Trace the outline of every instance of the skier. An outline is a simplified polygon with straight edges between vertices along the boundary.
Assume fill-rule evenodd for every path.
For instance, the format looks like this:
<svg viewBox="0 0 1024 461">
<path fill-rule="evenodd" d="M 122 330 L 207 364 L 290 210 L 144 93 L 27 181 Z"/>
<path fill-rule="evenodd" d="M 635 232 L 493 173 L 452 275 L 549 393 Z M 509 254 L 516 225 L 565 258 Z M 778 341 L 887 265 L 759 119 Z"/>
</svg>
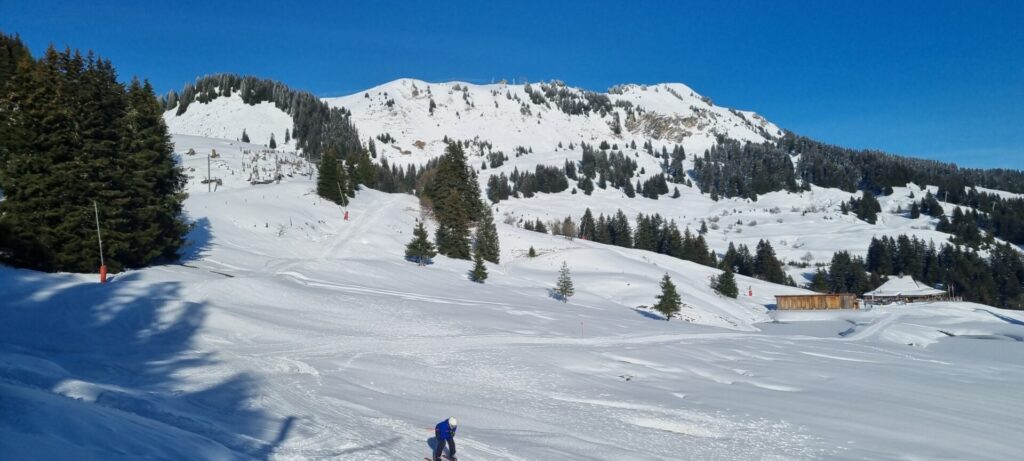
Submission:
<svg viewBox="0 0 1024 461">
<path fill-rule="evenodd" d="M 451 460 L 456 460 L 456 449 L 454 440 L 454 436 L 457 428 L 457 421 L 455 417 L 450 417 L 438 423 L 435 427 L 435 434 L 436 446 L 433 453 L 433 461 L 440 461 L 446 442 L 448 446 Z"/>
</svg>

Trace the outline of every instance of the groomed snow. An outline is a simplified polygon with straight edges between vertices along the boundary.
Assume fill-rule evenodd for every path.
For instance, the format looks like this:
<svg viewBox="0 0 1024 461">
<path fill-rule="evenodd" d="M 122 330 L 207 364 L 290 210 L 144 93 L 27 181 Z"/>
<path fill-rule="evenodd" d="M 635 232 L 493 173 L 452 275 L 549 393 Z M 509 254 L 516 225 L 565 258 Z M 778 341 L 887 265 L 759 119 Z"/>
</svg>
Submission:
<svg viewBox="0 0 1024 461">
<path fill-rule="evenodd" d="M 718 271 L 660 255 L 543 235 L 499 224 L 503 264 L 487 266 L 491 276 L 483 286 L 466 280 L 469 263 L 440 257 L 428 268 L 405 262 L 401 255 L 420 211 L 415 197 L 362 190 L 342 219 L 343 209 L 316 198 L 313 181 L 298 164 L 280 184 L 248 185 L 240 165 L 253 162 L 252 147 L 222 140 L 175 136 L 179 153 L 192 146 L 202 155 L 181 157 L 194 176 L 205 172 L 205 151 L 218 149 L 213 173 L 226 181 L 216 193 L 191 180 L 185 210 L 196 224 L 183 263 L 117 274 L 108 285 L 97 285 L 95 275 L 55 274 L 0 268 L 4 299 L 0 315 L 0 451 L 5 459 L 309 459 L 418 460 L 429 453 L 430 426 L 450 414 L 459 417 L 458 453 L 463 460 L 606 459 L 1013 459 L 1019 455 L 1018 436 L 1024 428 L 1024 401 L 1017 396 L 1024 377 L 1024 315 L 971 303 L 943 303 L 848 312 L 768 312 L 774 295 L 803 291 L 739 277 L 755 294 L 728 301 L 707 289 L 707 278 Z M 634 307 L 653 303 L 660 276 L 669 272 L 687 305 L 681 319 L 668 322 Z M 562 261 L 569 262 L 578 294 L 565 304 L 546 296 Z M 260 163 L 276 156 L 298 161 L 287 153 L 262 154 Z M 536 259 L 524 256 L 530 245 L 539 251 Z"/>
</svg>

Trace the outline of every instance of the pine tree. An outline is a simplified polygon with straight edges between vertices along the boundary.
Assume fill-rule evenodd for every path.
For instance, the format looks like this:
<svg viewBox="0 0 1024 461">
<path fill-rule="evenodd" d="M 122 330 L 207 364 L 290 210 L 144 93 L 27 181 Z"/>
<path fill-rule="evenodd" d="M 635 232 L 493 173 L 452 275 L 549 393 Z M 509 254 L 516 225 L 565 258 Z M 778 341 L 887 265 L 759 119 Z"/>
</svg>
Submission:
<svg viewBox="0 0 1024 461">
<path fill-rule="evenodd" d="M 548 229 L 547 227 L 540 218 L 537 218 L 533 226 L 533 230 L 536 232 L 543 233 L 548 233 Z"/>
<path fill-rule="evenodd" d="M 418 222 L 413 232 L 414 236 L 412 241 L 407 245 L 405 255 L 407 259 L 417 262 L 421 266 L 427 264 L 437 253 L 433 244 L 429 241 L 427 232 L 422 222 Z"/>
<path fill-rule="evenodd" d="M 658 302 L 654 305 L 654 309 L 661 313 L 666 317 L 666 321 L 670 320 L 671 316 L 680 311 L 681 305 L 681 299 L 675 286 L 666 272 L 660 284 L 662 292 L 657 296 Z"/>
<path fill-rule="evenodd" d="M 269 144 L 269 148 L 274 149 L 276 149 L 277 145 L 275 138 L 273 133 L 272 132 L 270 137 Z"/>
<path fill-rule="evenodd" d="M 529 258 L 533 258 L 536 257 L 536 252 L 533 246 L 530 246 L 529 250 L 528 251 L 528 256 Z"/>
<path fill-rule="evenodd" d="M 731 270 L 728 269 L 718 276 L 713 278 L 712 283 L 712 288 L 719 293 L 730 298 L 736 298 L 738 295 L 738 287 L 737 289 L 735 278 Z"/>
<path fill-rule="evenodd" d="M 480 192 L 475 173 L 468 164 L 463 150 L 458 142 L 448 143 L 445 154 L 439 161 L 434 176 L 425 188 L 424 193 L 429 199 L 438 222 L 436 238 L 439 253 L 457 259 L 470 259 L 469 225 L 473 222 L 479 221 L 485 207 L 480 198 Z"/>
<path fill-rule="evenodd" d="M 435 211 L 439 206 L 445 210 L 443 219 L 438 215 L 438 225 L 435 236 L 439 253 L 446 256 L 457 259 L 470 259 L 471 254 L 470 250 L 469 219 L 468 214 L 465 209 L 460 207 L 462 200 L 456 190 L 449 190 L 447 194 L 434 200 Z"/>
<path fill-rule="evenodd" d="M 470 273 L 470 279 L 475 282 L 480 283 L 484 283 L 488 275 L 479 246 L 474 253 L 474 265 Z"/>
<path fill-rule="evenodd" d="M 172 148 L 162 117 L 162 106 L 148 85 L 134 80 L 128 88 L 118 82 L 113 65 L 109 61 L 67 50 L 59 53 L 51 47 L 37 63 L 24 58 L 0 95 L 0 183 L 4 183 L 4 200 L 0 202 L 3 230 L 0 240 L 0 256 L 15 265 L 45 270 L 94 271 L 99 264 L 92 202 L 98 206 L 107 266 L 114 272 L 176 257 L 187 229 L 181 215 L 185 177 L 174 160 Z"/>
<path fill-rule="evenodd" d="M 248 143 L 250 142 L 250 139 L 245 129 L 243 129 L 243 132 L 241 138 L 241 142 Z"/>
<path fill-rule="evenodd" d="M 289 143 L 291 138 L 289 129 L 286 128 L 285 135 L 285 144 Z"/>
<path fill-rule="evenodd" d="M 337 156 L 337 151 L 333 148 L 329 148 L 323 154 L 321 158 L 317 183 L 317 191 L 318 195 L 328 200 L 338 204 L 343 204 L 346 200 L 344 192 L 346 187 L 342 183 L 342 173 Z"/>
<path fill-rule="evenodd" d="M 809 288 L 813 291 L 821 293 L 827 293 L 829 290 L 828 273 L 822 269 L 818 268 L 815 272 L 813 277 Z"/>
<path fill-rule="evenodd" d="M 0 33 L 0 94 L 8 80 L 17 72 L 22 61 L 31 60 L 30 52 L 18 35 L 10 37 Z"/>
<path fill-rule="evenodd" d="M 580 221 L 578 232 L 579 237 L 586 240 L 593 241 L 596 233 L 596 225 L 591 210 L 587 207 Z"/>
<path fill-rule="evenodd" d="M 498 235 L 490 207 L 484 207 L 482 218 L 477 228 L 475 237 L 477 250 L 485 260 L 493 263 L 498 264 L 500 260 L 500 245 Z"/>
<path fill-rule="evenodd" d="M 786 280 L 786 276 L 781 263 L 777 258 L 771 244 L 766 240 L 760 240 L 758 244 L 754 261 L 754 275 L 760 279 L 779 284 L 785 284 Z"/>
<path fill-rule="evenodd" d="M 149 82 L 139 82 L 133 79 L 127 91 L 127 111 L 122 123 L 129 129 L 122 139 L 121 155 L 126 161 L 125 169 L 134 172 L 127 181 L 132 189 L 126 193 L 130 212 L 125 214 L 130 218 L 123 228 L 127 238 L 126 252 L 118 258 L 128 267 L 140 267 L 153 261 L 174 259 L 177 251 L 183 244 L 188 228 L 182 218 L 183 202 L 186 196 L 184 189 L 187 179 L 182 168 L 174 159 L 173 146 L 163 119 L 163 110 Z"/>
<path fill-rule="evenodd" d="M 569 268 L 566 262 L 563 261 L 556 284 L 555 292 L 563 302 L 567 302 L 569 297 L 574 296 L 574 287 L 572 282 Z"/>
</svg>

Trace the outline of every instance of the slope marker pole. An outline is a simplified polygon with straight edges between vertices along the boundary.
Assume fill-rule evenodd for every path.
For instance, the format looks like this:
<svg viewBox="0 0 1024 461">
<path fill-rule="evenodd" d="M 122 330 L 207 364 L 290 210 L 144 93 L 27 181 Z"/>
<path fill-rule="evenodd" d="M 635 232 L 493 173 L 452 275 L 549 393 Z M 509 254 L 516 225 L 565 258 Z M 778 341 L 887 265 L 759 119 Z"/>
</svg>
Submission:
<svg viewBox="0 0 1024 461">
<path fill-rule="evenodd" d="M 102 242 L 99 219 L 98 214 L 98 206 L 96 200 L 93 200 L 96 225 L 99 248 L 101 262 L 100 271 L 100 283 L 106 283 L 107 279 L 106 275 L 106 268 L 104 259 Z"/>
</svg>

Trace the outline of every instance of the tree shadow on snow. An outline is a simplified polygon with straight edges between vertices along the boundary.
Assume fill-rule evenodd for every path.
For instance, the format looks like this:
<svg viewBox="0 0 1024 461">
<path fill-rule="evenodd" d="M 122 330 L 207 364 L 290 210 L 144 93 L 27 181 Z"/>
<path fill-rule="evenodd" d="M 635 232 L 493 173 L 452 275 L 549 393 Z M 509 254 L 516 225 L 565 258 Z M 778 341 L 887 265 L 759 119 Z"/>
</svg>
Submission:
<svg viewBox="0 0 1024 461">
<path fill-rule="evenodd" d="M 652 320 L 665 321 L 665 317 L 657 314 L 653 312 L 647 310 L 634 308 L 633 310 L 637 313 Z"/>
<path fill-rule="evenodd" d="M 190 229 L 185 238 L 186 242 L 180 251 L 180 262 L 185 263 L 201 259 L 202 255 L 209 249 L 212 241 L 212 228 L 208 218 L 204 217 L 198 219 L 190 224 Z"/>
<path fill-rule="evenodd" d="M 138 273 L 129 272 L 104 285 L 72 275 L 50 274 L 0 267 L 0 290 L 5 292 L 0 314 L 0 366 L 3 370 L 3 382 L 52 394 L 37 402 L 51 402 L 57 409 L 75 401 L 61 396 L 75 397 L 89 406 L 67 418 L 101 418 L 80 423 L 84 427 L 99 426 L 114 419 L 150 438 L 128 442 L 135 452 L 118 454 L 153 459 L 170 459 L 180 456 L 148 444 L 152 440 L 185 439 L 211 446 L 215 452 L 232 451 L 235 457 L 267 459 L 286 438 L 294 423 L 292 416 L 280 421 L 251 405 L 258 397 L 259 379 L 252 374 L 219 369 L 215 353 L 196 351 L 195 339 L 208 313 L 205 303 L 183 300 L 181 283 L 141 281 Z M 26 427 L 17 414 L 0 413 L 0 432 L 17 440 L 20 432 L 28 445 L 36 434 L 73 437 L 74 450 L 94 454 L 109 450 L 122 450 L 116 429 L 109 433 L 68 429 L 62 418 L 42 418 Z M 121 435 L 130 440 L 132 432 Z M 205 456 L 194 452 L 196 460 Z"/>
</svg>

